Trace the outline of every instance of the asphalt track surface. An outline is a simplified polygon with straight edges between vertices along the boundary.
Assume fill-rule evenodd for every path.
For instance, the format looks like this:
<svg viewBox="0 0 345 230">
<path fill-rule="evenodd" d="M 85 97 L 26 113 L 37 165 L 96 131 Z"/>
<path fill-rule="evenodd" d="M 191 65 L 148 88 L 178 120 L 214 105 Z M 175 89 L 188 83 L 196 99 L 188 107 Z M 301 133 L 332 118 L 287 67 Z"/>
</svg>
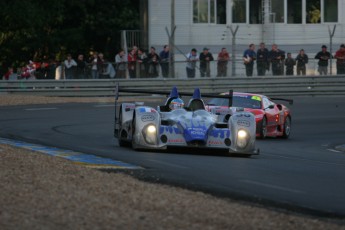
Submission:
<svg viewBox="0 0 345 230">
<path fill-rule="evenodd" d="M 211 151 L 201 152 L 197 150 L 175 150 L 167 152 L 138 152 L 118 146 L 117 140 L 113 138 L 114 108 L 113 104 L 81 103 L 34 105 L 0 107 L 0 137 L 2 137 L 67 149 L 114 159 L 143 167 L 143 170 L 134 170 L 129 172 L 142 179 L 161 183 L 165 183 L 195 190 L 207 192 L 215 195 L 253 201 L 317 215 L 332 217 L 345 217 L 345 153 L 336 150 L 335 146 L 345 144 L 345 97 L 309 97 L 307 98 L 294 98 L 294 104 L 289 106 L 292 111 L 292 133 L 290 139 L 271 138 L 257 141 L 257 146 L 261 151 L 260 155 L 249 158 L 231 157 Z"/>
</svg>

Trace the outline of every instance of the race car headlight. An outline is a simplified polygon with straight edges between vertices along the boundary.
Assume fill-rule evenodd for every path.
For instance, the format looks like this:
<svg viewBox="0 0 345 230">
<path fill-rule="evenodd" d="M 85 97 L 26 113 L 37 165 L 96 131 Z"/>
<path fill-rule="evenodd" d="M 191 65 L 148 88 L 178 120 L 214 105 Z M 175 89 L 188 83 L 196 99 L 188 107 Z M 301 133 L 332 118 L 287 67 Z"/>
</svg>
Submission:
<svg viewBox="0 0 345 230">
<path fill-rule="evenodd" d="M 238 130 L 237 135 L 237 146 L 240 148 L 245 148 L 247 146 L 249 138 L 249 135 L 247 131 L 242 129 L 240 130 Z"/>
<path fill-rule="evenodd" d="M 145 141 L 149 144 L 153 145 L 156 144 L 157 140 L 157 130 L 155 125 L 151 124 L 150 124 L 146 126 L 145 127 L 143 130 L 143 135 L 145 139 Z"/>
<path fill-rule="evenodd" d="M 147 132 L 151 134 L 155 134 L 156 132 L 156 127 L 153 125 L 149 125 L 147 128 Z"/>
<path fill-rule="evenodd" d="M 247 136 L 247 132 L 243 130 L 239 130 L 238 133 L 238 138 L 242 138 L 241 139 L 246 137 Z"/>
</svg>

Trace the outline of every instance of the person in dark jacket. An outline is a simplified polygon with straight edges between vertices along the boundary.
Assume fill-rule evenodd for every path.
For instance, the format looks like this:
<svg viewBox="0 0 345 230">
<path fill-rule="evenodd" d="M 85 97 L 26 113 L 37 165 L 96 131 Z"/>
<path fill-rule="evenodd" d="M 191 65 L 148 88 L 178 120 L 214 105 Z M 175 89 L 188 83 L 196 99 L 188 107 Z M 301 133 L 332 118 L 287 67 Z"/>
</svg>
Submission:
<svg viewBox="0 0 345 230">
<path fill-rule="evenodd" d="M 254 62 L 256 59 L 255 46 L 254 44 L 250 44 L 248 49 L 244 51 L 243 58 L 244 63 L 246 71 L 246 76 L 253 76 L 253 72 Z"/>
<path fill-rule="evenodd" d="M 306 65 L 308 62 L 308 56 L 302 48 L 296 58 L 297 66 L 297 75 L 306 75 Z"/>
<path fill-rule="evenodd" d="M 283 75 L 284 71 L 284 66 L 285 52 L 277 48 L 279 47 L 275 44 L 273 44 L 272 47 L 271 51 L 269 51 L 269 59 L 272 65 L 272 74 L 275 75 Z"/>
<path fill-rule="evenodd" d="M 320 48 L 322 48 L 322 50 L 316 54 L 315 59 L 318 59 L 318 71 L 320 75 L 327 75 L 328 71 L 328 65 L 329 59 L 333 56 L 327 50 L 327 46 L 324 45 Z"/>
<path fill-rule="evenodd" d="M 160 58 L 156 51 L 155 47 L 151 47 L 150 49 L 150 53 L 147 56 L 147 68 L 148 66 L 147 72 L 147 76 L 150 77 L 158 77 L 159 75 L 159 64 Z"/>
<path fill-rule="evenodd" d="M 85 79 L 86 77 L 86 68 L 87 64 L 84 60 L 84 56 L 83 54 L 79 54 L 77 59 L 76 61 L 77 65 L 76 70 L 76 75 L 77 79 Z"/>
<path fill-rule="evenodd" d="M 169 77 L 169 60 L 170 56 L 169 47 L 168 45 L 165 45 L 160 53 L 160 63 L 162 72 L 162 76 L 165 78 Z"/>
<path fill-rule="evenodd" d="M 263 43 L 260 43 L 260 47 L 257 51 L 257 61 L 256 59 L 257 65 L 257 72 L 258 76 L 265 76 L 267 70 L 269 70 L 269 62 L 268 60 L 269 56 L 269 52 L 267 48 L 265 47 L 265 43 L 261 42 Z"/>
<path fill-rule="evenodd" d="M 214 61 L 213 55 L 209 52 L 209 49 L 205 47 L 203 50 L 203 52 L 199 55 L 200 65 L 200 71 L 201 77 L 206 77 L 204 76 L 210 77 L 210 61 Z"/>
<path fill-rule="evenodd" d="M 291 53 L 287 53 L 287 58 L 285 60 L 286 71 L 286 75 L 293 75 L 294 71 L 294 67 L 296 64 L 296 63 L 295 59 L 292 58 Z"/>
<path fill-rule="evenodd" d="M 143 78 L 147 77 L 148 63 L 148 57 L 145 51 L 141 48 L 139 48 L 137 52 L 138 52 L 137 59 L 138 66 L 139 70 L 139 75 L 142 79 Z"/>
</svg>

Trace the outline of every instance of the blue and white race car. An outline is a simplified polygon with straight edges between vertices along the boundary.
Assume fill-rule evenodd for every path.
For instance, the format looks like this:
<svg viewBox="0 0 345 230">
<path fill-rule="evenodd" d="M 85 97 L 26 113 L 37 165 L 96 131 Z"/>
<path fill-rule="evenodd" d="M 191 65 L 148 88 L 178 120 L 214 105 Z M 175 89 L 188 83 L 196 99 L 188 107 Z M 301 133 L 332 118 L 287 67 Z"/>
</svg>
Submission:
<svg viewBox="0 0 345 230">
<path fill-rule="evenodd" d="M 225 150 L 230 153 L 250 155 L 259 154 L 259 150 L 255 148 L 256 126 L 255 118 L 253 114 L 249 112 L 245 112 L 242 108 L 228 108 L 221 110 L 207 112 L 198 87 L 194 92 L 186 107 L 175 86 L 171 92 L 165 104 L 155 108 L 136 103 L 126 103 L 116 104 L 114 137 L 118 138 L 119 146 L 131 145 L 133 149 L 158 149 L 163 150 L 172 147 L 186 147 Z M 232 99 L 228 96 L 229 100 Z"/>
</svg>

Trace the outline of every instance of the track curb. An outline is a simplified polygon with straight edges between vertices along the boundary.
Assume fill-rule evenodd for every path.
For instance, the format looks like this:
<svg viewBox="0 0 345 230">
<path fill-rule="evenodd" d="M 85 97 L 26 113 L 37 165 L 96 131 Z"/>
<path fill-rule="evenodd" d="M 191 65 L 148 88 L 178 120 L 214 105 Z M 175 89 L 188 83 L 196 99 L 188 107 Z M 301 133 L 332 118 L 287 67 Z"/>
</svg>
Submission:
<svg viewBox="0 0 345 230">
<path fill-rule="evenodd" d="M 142 167 L 119 161 L 114 160 L 109 158 L 105 158 L 90 154 L 87 154 L 70 150 L 62 149 L 54 147 L 51 147 L 35 144 L 4 138 L 0 138 L 0 144 L 5 144 L 16 147 L 38 152 L 52 156 L 57 157 L 63 158 L 67 160 L 71 161 L 76 164 L 85 166 L 90 168 L 101 169 L 143 169 Z"/>
</svg>

